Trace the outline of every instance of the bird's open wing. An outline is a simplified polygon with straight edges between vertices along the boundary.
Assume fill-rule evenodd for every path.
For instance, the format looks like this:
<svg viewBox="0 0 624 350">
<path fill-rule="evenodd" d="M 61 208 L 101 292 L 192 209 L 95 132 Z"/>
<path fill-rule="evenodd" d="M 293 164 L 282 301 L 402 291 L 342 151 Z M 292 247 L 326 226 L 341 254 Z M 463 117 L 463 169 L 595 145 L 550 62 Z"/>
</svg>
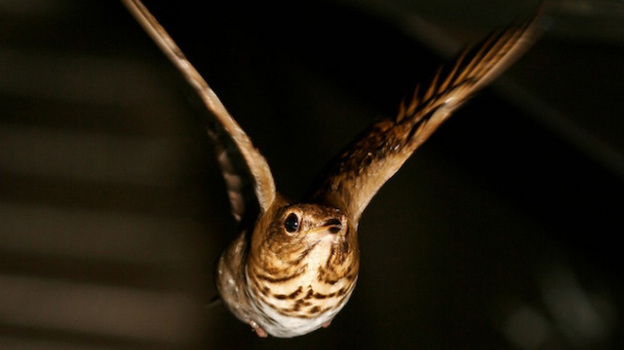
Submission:
<svg viewBox="0 0 624 350">
<path fill-rule="evenodd" d="M 328 204 L 345 210 L 354 222 L 358 222 L 362 212 L 379 189 L 389 178 L 393 176 L 414 151 L 465 101 L 475 92 L 493 80 L 522 54 L 533 41 L 536 31 L 536 19 L 518 27 L 512 27 L 499 33 L 494 33 L 472 49 L 462 52 L 454 62 L 441 68 L 428 86 L 423 89 L 417 88 L 411 101 L 407 104 L 402 104 L 398 114 L 395 118 L 382 119 L 372 125 L 333 160 L 324 170 L 313 186 L 309 200 Z"/>
<path fill-rule="evenodd" d="M 218 122 L 215 129 L 209 128 L 209 132 L 216 144 L 218 158 L 227 187 L 233 214 L 238 221 L 242 217 L 246 208 L 243 191 L 246 186 L 242 174 L 238 173 L 237 161 L 232 157 L 233 153 L 239 152 L 249 172 L 253 178 L 253 187 L 261 210 L 265 211 L 271 204 L 275 197 L 275 187 L 272 174 L 266 160 L 254 146 L 248 136 L 227 111 L 219 99 L 206 82 L 185 56 L 165 30 L 139 0 L 121 0 L 132 14 L 165 54 L 176 66 L 197 93 L 206 107 L 215 117 Z M 231 147 L 232 142 L 235 147 Z"/>
</svg>

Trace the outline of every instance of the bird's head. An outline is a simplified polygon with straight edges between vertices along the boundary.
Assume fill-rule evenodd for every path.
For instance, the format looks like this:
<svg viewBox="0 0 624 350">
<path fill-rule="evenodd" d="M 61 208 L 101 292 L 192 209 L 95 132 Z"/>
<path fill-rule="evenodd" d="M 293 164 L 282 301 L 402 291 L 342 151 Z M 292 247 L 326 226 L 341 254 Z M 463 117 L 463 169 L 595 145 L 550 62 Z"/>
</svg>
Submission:
<svg viewBox="0 0 624 350">
<path fill-rule="evenodd" d="M 275 205 L 258 219 L 251 238 L 251 258 L 269 272 L 281 273 L 305 265 L 309 267 L 341 264 L 358 250 L 356 228 L 348 217 L 340 209 L 313 203 L 290 203 L 286 201 L 278 201 Z"/>
</svg>

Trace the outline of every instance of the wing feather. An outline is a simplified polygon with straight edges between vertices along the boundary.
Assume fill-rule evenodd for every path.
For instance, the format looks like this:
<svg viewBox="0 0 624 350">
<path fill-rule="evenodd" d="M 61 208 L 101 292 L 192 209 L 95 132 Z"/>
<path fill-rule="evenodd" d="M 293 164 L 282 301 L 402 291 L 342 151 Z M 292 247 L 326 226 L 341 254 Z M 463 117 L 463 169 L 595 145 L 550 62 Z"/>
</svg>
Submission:
<svg viewBox="0 0 624 350">
<path fill-rule="evenodd" d="M 140 0 L 121 0 L 140 24 L 170 60 L 180 71 L 199 96 L 207 109 L 214 115 L 221 127 L 231 139 L 240 153 L 247 167 L 253 178 L 254 191 L 261 210 L 266 211 L 275 198 L 276 192 L 273 177 L 267 162 L 261 154 L 253 145 L 250 139 L 244 131 L 232 117 L 216 95 L 199 73 L 188 60 L 174 41 L 143 4 Z M 233 213 L 236 219 L 240 220 L 245 210 L 242 178 L 240 174 L 235 174 L 234 160 L 228 157 L 232 150 L 225 143 L 221 142 L 222 138 L 216 131 L 208 129 L 213 139 L 217 144 L 218 157 L 226 183 Z"/>
<path fill-rule="evenodd" d="M 320 202 L 342 208 L 356 223 L 372 198 L 384 183 L 393 176 L 414 151 L 427 140 L 434 131 L 464 102 L 475 92 L 490 82 L 526 51 L 536 37 L 537 15 L 535 19 L 518 27 L 511 27 L 501 32 L 492 34 L 472 49 L 463 51 L 451 64 L 440 69 L 425 90 L 417 86 L 410 104 L 401 103 L 396 117 L 383 119 L 373 124 L 332 161 L 328 165 L 317 180 L 308 199 L 315 202 Z"/>
</svg>

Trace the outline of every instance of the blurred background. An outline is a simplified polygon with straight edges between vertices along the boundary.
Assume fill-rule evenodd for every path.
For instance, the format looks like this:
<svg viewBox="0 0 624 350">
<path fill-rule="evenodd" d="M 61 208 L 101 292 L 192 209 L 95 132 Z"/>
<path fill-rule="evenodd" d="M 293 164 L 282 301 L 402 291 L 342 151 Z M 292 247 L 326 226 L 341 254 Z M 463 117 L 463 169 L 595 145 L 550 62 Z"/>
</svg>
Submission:
<svg viewBox="0 0 624 350">
<path fill-rule="evenodd" d="M 203 127 L 204 111 L 192 91 L 120 3 L 67 0 L 0 0 L 0 349 L 209 349 L 213 348 L 332 349 L 418 348 L 423 349 L 620 349 L 624 341 L 624 301 L 619 234 L 624 233 L 624 3 L 620 0 L 547 2 L 544 37 L 509 72 L 467 104 L 432 137 L 381 190 L 364 213 L 360 226 L 362 261 L 359 284 L 350 302 L 329 328 L 295 339 L 259 339 L 220 305 L 204 307 L 215 294 L 212 270 L 221 250 L 236 234 L 222 179 Z M 281 192 L 296 199 L 329 158 L 376 118 L 394 115 L 400 101 L 462 47 L 515 20 L 529 18 L 538 6 L 538 1 L 474 1 L 344 0 L 210 4 L 198 1 L 157 2 L 145 1 L 268 159 Z"/>
</svg>

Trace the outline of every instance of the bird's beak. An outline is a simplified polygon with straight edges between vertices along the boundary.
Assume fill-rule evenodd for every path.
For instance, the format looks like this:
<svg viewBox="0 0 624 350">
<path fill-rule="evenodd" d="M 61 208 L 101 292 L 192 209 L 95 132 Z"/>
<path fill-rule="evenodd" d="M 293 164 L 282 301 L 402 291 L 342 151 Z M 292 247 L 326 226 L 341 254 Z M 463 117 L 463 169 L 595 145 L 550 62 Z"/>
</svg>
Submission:
<svg viewBox="0 0 624 350">
<path fill-rule="evenodd" d="M 324 233 L 337 234 L 343 230 L 343 225 L 341 221 L 338 219 L 334 218 L 328 220 L 322 225 L 314 228 L 309 231 L 312 233 Z"/>
<path fill-rule="evenodd" d="M 327 230 L 329 232 L 333 234 L 335 234 L 339 233 L 342 229 L 342 224 L 340 220 L 336 219 L 331 219 L 326 222 L 324 226 Z"/>
</svg>

